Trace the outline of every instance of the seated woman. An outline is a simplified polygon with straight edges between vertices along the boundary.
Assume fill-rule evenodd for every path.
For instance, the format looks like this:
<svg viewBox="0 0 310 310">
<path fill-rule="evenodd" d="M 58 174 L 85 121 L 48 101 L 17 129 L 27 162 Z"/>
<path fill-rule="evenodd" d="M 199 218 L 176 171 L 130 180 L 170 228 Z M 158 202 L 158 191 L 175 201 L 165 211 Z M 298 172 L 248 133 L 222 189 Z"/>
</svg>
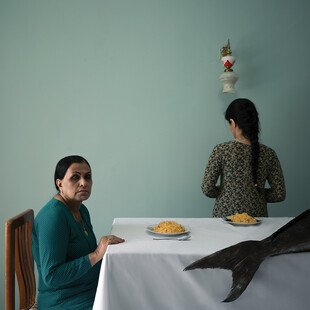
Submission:
<svg viewBox="0 0 310 310">
<path fill-rule="evenodd" d="M 100 268 L 100 262 L 106 251 L 108 245 L 124 242 L 121 238 L 114 236 L 105 236 L 101 238 L 98 245 L 92 227 L 89 213 L 86 207 L 82 202 L 90 197 L 92 185 L 92 176 L 90 164 L 82 157 L 74 155 L 61 159 L 56 166 L 54 178 L 55 186 L 58 192 L 40 211 L 36 217 L 33 228 L 33 253 L 38 271 L 38 309 L 67 309 L 84 310 L 91 309 L 94 301 Z"/>
</svg>

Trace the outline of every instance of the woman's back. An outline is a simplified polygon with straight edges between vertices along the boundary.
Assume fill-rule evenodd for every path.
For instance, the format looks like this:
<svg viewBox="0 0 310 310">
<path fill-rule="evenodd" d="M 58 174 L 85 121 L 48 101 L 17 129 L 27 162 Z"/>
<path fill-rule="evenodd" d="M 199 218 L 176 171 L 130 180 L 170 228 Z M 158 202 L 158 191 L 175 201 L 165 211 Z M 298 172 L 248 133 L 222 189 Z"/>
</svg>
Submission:
<svg viewBox="0 0 310 310">
<path fill-rule="evenodd" d="M 213 211 L 213 217 L 222 217 L 237 213 L 247 212 L 249 214 L 257 217 L 268 216 L 267 207 L 267 202 L 274 202 L 283 200 L 285 196 L 284 180 L 280 164 L 275 152 L 270 148 L 264 145 L 260 144 L 257 175 L 257 183 L 255 184 L 253 180 L 252 169 L 252 153 L 251 145 L 238 142 L 237 140 L 217 145 L 214 149 L 210 157 L 208 165 L 206 169 L 202 185 L 202 189 L 205 195 L 216 199 Z M 272 188 L 265 190 L 266 180 Z M 216 182 L 220 176 L 220 185 L 216 187 Z"/>
</svg>

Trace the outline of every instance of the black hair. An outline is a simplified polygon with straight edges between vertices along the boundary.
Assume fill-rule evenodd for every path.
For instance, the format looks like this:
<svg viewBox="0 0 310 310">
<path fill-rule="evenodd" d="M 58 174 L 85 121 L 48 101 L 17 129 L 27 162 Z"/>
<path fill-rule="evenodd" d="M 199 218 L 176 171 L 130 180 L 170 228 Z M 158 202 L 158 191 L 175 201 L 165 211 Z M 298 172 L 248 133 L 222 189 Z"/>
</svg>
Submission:
<svg viewBox="0 0 310 310">
<path fill-rule="evenodd" d="M 252 157 L 252 168 L 253 180 L 256 187 L 257 185 L 257 175 L 259 160 L 259 154 L 260 150 L 259 145 L 259 135 L 260 129 L 259 118 L 258 113 L 255 106 L 253 102 L 248 99 L 243 98 L 239 98 L 231 102 L 226 111 L 225 118 L 229 123 L 231 118 L 234 121 L 242 131 L 245 138 L 249 139 L 251 143 Z"/>
<path fill-rule="evenodd" d="M 59 190 L 56 181 L 58 179 L 62 180 L 64 177 L 69 167 L 74 163 L 85 163 L 91 168 L 87 160 L 84 158 L 78 155 L 71 155 L 61 159 L 57 164 L 55 169 L 54 178 L 54 183 L 57 190 L 58 192 Z"/>
</svg>

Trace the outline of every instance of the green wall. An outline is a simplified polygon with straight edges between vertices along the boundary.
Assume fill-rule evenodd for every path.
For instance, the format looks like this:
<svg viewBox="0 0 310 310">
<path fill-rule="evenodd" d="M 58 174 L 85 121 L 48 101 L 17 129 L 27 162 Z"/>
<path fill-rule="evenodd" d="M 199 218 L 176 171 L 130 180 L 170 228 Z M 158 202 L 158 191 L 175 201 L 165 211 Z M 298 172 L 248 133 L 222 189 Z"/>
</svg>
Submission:
<svg viewBox="0 0 310 310">
<path fill-rule="evenodd" d="M 306 0 L 112 0 L 89 1 L 73 0 L 34 1 L 30 0 L 0 0 L 0 86 L 1 192 L 0 259 L 1 267 L 0 300 L 4 305 L 4 224 L 6 219 L 28 208 L 33 208 L 36 213 L 55 192 L 52 179 L 55 165 L 61 157 L 71 154 L 80 154 L 88 159 L 93 169 L 94 184 L 92 197 L 87 201 L 97 236 L 108 233 L 113 219 L 117 217 L 210 217 L 214 201 L 204 196 L 199 188 L 208 157 L 215 144 L 232 139 L 222 115 L 229 102 L 238 97 L 248 97 L 256 103 L 261 119 L 262 130 L 261 141 L 276 150 L 282 164 L 287 184 L 287 198 L 285 202 L 269 205 L 270 216 L 294 216 L 310 206 L 306 198 L 309 181 L 310 136 L 307 114 L 310 110 L 308 97 L 309 83 L 309 16 L 310 2 Z M 229 39 L 237 62 L 234 68 L 239 77 L 236 94 L 222 94 L 219 76 L 223 70 L 218 51 Z"/>
</svg>

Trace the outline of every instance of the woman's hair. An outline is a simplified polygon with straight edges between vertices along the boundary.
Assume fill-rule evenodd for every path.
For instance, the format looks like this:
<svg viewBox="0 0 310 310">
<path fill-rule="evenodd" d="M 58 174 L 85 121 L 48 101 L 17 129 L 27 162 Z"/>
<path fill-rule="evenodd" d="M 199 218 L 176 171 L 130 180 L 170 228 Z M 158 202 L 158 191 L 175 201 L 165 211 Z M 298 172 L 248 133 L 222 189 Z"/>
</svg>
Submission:
<svg viewBox="0 0 310 310">
<path fill-rule="evenodd" d="M 257 175 L 259 159 L 259 137 L 260 127 L 258 113 L 255 106 L 253 102 L 247 99 L 243 98 L 239 98 L 231 102 L 226 111 L 225 118 L 229 123 L 232 118 L 234 121 L 242 131 L 244 136 L 251 141 L 252 154 L 252 170 L 253 178 L 255 186 L 257 186 Z"/>
<path fill-rule="evenodd" d="M 57 164 L 55 169 L 54 178 L 54 183 L 57 190 L 58 192 L 59 190 L 56 181 L 58 179 L 62 180 L 64 177 L 69 167 L 74 163 L 85 163 L 91 168 L 87 160 L 84 158 L 78 155 L 71 155 L 61 159 Z"/>
</svg>

